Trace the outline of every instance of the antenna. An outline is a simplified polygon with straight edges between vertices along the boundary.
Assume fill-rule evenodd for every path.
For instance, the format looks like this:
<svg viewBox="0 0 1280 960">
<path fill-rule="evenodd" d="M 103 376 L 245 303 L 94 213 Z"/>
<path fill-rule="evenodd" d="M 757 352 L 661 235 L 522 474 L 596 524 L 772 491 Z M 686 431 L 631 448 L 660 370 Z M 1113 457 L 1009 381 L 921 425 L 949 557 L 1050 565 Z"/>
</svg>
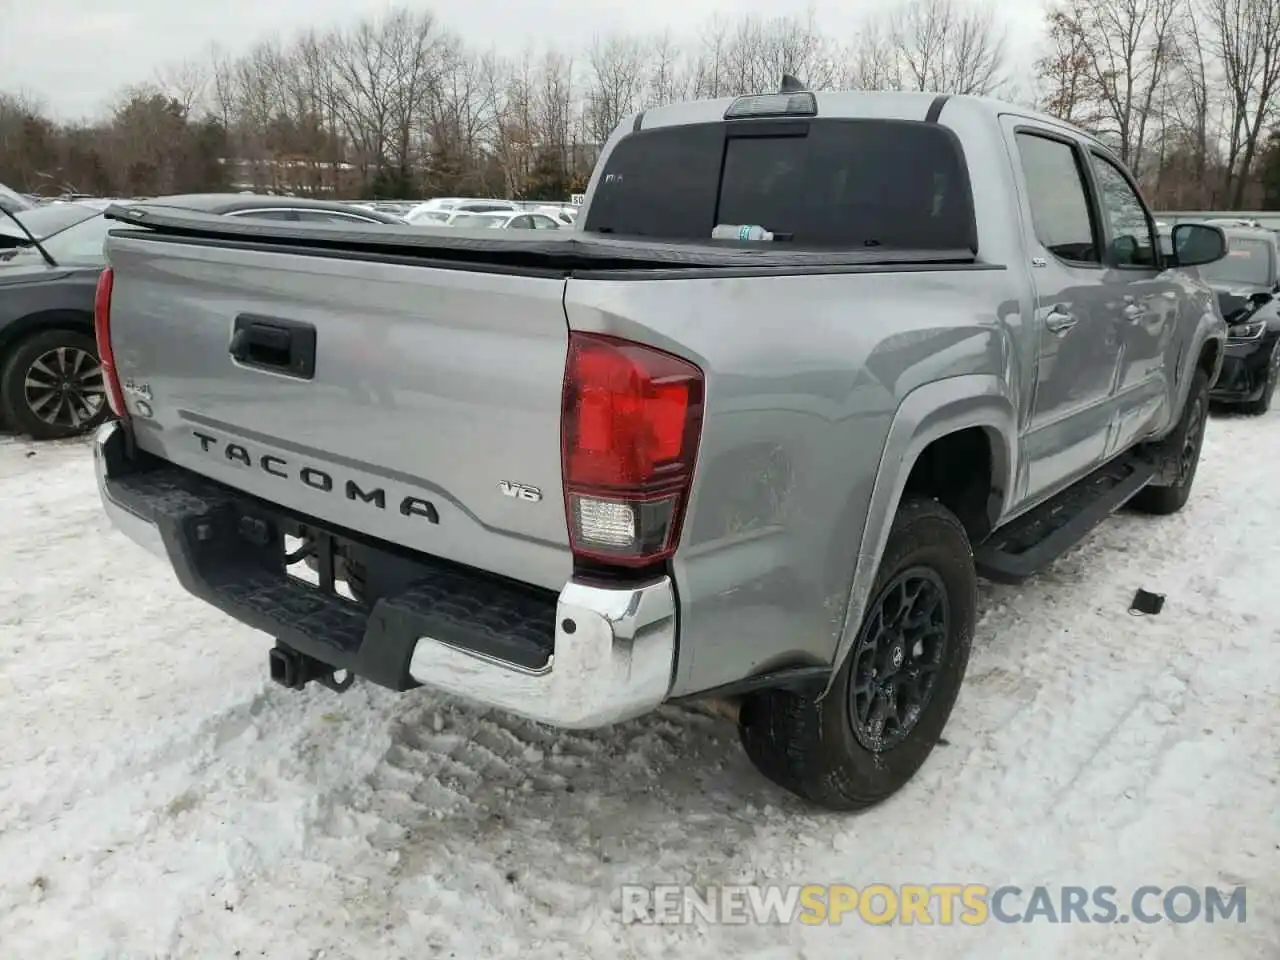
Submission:
<svg viewBox="0 0 1280 960">
<path fill-rule="evenodd" d="M 780 86 L 779 93 L 788 94 L 808 91 L 807 87 L 804 83 L 794 76 L 790 74 L 784 74 Z"/>
</svg>

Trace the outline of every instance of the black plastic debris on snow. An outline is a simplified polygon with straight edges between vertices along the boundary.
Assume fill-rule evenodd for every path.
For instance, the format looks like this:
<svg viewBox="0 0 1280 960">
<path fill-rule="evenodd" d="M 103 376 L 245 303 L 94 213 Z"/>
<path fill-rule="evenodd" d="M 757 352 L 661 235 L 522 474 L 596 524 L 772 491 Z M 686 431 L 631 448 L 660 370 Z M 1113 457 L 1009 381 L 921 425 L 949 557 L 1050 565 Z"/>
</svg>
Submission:
<svg viewBox="0 0 1280 960">
<path fill-rule="evenodd" d="M 1156 615 L 1160 613 L 1163 608 L 1166 598 L 1164 594 L 1156 593 L 1139 588 L 1136 592 L 1129 608 L 1130 614 L 1135 616 Z"/>
</svg>

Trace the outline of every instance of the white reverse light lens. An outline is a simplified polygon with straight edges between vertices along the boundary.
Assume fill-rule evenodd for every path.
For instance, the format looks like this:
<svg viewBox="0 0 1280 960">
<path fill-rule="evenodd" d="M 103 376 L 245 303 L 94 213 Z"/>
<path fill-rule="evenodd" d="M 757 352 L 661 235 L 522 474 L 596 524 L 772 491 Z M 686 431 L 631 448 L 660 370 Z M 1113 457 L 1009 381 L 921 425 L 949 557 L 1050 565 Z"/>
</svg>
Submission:
<svg viewBox="0 0 1280 960">
<path fill-rule="evenodd" d="M 574 497 L 575 520 L 582 538 L 587 541 L 604 546 L 619 548 L 627 547 L 634 543 L 636 536 L 635 514 L 632 505 L 624 502 L 608 501 L 585 497 Z"/>
</svg>

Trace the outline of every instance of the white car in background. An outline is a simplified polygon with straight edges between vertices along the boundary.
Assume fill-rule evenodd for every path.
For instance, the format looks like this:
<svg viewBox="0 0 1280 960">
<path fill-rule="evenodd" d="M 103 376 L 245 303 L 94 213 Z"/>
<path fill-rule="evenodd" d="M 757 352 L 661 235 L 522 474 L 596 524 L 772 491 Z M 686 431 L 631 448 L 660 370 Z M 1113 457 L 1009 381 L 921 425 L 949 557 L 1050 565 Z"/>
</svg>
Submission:
<svg viewBox="0 0 1280 960">
<path fill-rule="evenodd" d="M 535 207 L 534 212 L 547 215 L 558 221 L 561 226 L 572 227 L 576 222 L 577 210 L 573 207 L 569 206 L 548 205 Z"/>
<path fill-rule="evenodd" d="M 445 225 L 453 227 L 472 228 L 521 229 L 560 229 L 562 225 L 552 217 L 545 214 L 518 211 L 512 212 L 481 212 L 459 211 L 450 215 Z"/>
<path fill-rule="evenodd" d="M 431 209 L 429 210 L 418 210 L 405 215 L 406 222 L 411 225 L 422 226 L 435 226 L 446 225 L 453 214 L 450 210 L 440 209 Z"/>
<path fill-rule="evenodd" d="M 493 211 L 473 212 L 469 210 L 459 210 L 449 215 L 449 219 L 444 221 L 444 227 L 460 227 L 468 229 L 523 230 L 561 230 L 561 224 L 546 214 L 535 214 L 522 210 L 497 212 Z M 417 227 L 424 225 L 443 225 L 416 223 Z"/>
<path fill-rule="evenodd" d="M 406 221 L 412 224 L 421 224 L 428 225 L 442 213 L 465 212 L 503 212 L 512 213 L 520 211 L 520 207 L 512 201 L 496 199 L 434 198 L 412 208 L 405 216 Z"/>
</svg>

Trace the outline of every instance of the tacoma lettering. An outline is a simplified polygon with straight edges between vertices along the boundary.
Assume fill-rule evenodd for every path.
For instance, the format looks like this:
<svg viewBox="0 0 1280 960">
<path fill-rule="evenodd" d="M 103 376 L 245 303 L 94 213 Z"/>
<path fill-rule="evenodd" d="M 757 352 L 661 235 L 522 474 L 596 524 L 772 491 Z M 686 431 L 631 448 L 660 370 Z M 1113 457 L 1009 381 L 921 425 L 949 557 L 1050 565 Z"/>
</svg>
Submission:
<svg viewBox="0 0 1280 960">
<path fill-rule="evenodd" d="M 353 479 L 344 479 L 339 486 L 331 473 L 307 464 L 293 470 L 287 459 L 271 454 L 252 455 L 246 446 L 236 443 L 223 443 L 218 437 L 192 430 L 203 452 L 219 456 L 226 460 L 251 469 L 256 467 L 270 476 L 300 482 L 311 489 L 327 493 L 334 492 L 340 485 L 343 496 L 349 501 L 363 503 L 380 510 L 386 510 L 388 495 L 383 487 L 364 489 Z M 433 524 L 439 524 L 439 513 L 432 502 L 407 494 L 399 500 L 398 511 L 403 517 L 420 517 Z"/>
</svg>

